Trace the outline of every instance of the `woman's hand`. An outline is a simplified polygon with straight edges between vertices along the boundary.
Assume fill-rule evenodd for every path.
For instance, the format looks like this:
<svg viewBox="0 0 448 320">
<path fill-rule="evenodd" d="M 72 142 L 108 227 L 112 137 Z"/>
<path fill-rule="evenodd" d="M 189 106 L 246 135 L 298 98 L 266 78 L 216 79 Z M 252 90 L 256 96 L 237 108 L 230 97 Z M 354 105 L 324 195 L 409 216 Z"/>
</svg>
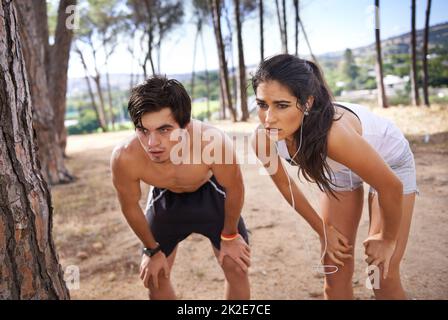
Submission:
<svg viewBox="0 0 448 320">
<path fill-rule="evenodd" d="M 388 275 L 389 268 L 390 262 L 396 247 L 396 240 L 384 239 L 381 233 L 380 233 L 369 236 L 363 243 L 365 249 L 365 253 L 368 257 L 364 260 L 370 265 L 374 265 L 378 267 L 382 264 L 383 268 L 383 278 L 386 279 Z"/>
<path fill-rule="evenodd" d="M 347 238 L 335 228 L 331 225 L 326 223 L 324 225 L 324 232 L 326 233 L 327 243 L 326 248 L 326 252 L 332 261 L 341 266 L 344 266 L 342 259 L 350 259 L 353 257 L 350 253 L 353 247 L 349 242 Z M 322 251 L 325 247 L 325 238 L 321 237 Z"/>
<path fill-rule="evenodd" d="M 221 266 L 223 265 L 223 260 L 226 255 L 233 259 L 240 267 L 246 274 L 250 265 L 250 249 L 248 245 L 240 234 L 238 237 L 234 239 L 229 241 L 222 240 L 220 244 L 221 247 L 218 260 Z"/>
</svg>

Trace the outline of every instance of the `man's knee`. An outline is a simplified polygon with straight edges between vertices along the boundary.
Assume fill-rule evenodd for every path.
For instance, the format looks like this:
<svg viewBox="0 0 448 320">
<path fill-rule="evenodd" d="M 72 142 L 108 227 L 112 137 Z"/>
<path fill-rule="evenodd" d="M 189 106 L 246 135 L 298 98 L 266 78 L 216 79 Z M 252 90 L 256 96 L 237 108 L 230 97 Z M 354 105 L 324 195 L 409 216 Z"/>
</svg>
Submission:
<svg viewBox="0 0 448 320">
<path fill-rule="evenodd" d="M 165 300 L 170 298 L 171 296 L 171 284 L 169 276 L 168 278 L 161 272 L 158 277 L 158 287 L 156 288 L 153 281 L 151 280 L 150 279 L 149 290 L 149 298 L 152 300 Z"/>
<path fill-rule="evenodd" d="M 231 258 L 226 256 L 223 260 L 222 268 L 226 277 L 228 281 L 239 279 L 241 279 L 247 277 L 247 272 L 246 272 Z"/>
</svg>

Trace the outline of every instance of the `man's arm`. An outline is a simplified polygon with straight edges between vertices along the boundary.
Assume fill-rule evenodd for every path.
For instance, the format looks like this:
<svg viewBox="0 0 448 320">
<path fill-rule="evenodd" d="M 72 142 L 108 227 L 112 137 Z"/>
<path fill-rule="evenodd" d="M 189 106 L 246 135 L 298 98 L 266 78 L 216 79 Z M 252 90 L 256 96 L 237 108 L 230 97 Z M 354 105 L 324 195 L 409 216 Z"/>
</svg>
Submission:
<svg viewBox="0 0 448 320">
<path fill-rule="evenodd" d="M 141 208 L 139 202 L 141 196 L 140 181 L 131 170 L 132 166 L 129 166 L 127 156 L 120 148 L 114 150 L 111 159 L 112 182 L 115 187 L 122 211 L 130 227 L 147 248 L 155 248 L 157 244 L 151 232 L 145 217 Z"/>
<path fill-rule="evenodd" d="M 223 159 L 220 159 L 220 163 L 213 163 L 211 167 L 213 174 L 221 186 L 225 188 L 226 193 L 225 204 L 225 218 L 222 233 L 226 235 L 238 233 L 238 224 L 244 202 L 244 185 L 240 167 L 237 163 L 235 154 L 232 143 L 228 137 L 224 134 L 222 134 L 222 144 L 216 144 L 216 148 L 222 148 L 222 153 Z M 231 160 L 231 163 L 225 163 L 225 160 Z M 231 155 L 231 157 L 227 157 L 223 155 Z"/>
<path fill-rule="evenodd" d="M 238 225 L 244 201 L 244 186 L 241 172 L 237 161 L 232 142 L 223 132 L 221 138 L 214 142 L 216 148 L 221 148 L 223 158 L 217 163 L 213 163 L 211 167 L 213 173 L 219 184 L 223 186 L 226 190 L 225 207 L 225 214 L 223 230 L 221 231 L 221 235 L 231 235 L 238 234 Z M 248 245 L 240 235 L 232 239 L 226 240 L 221 237 L 221 250 L 218 258 L 221 265 L 223 265 L 224 257 L 227 256 L 234 260 L 245 273 L 250 265 L 250 250 Z M 229 163 L 225 163 L 226 159 Z"/>
</svg>

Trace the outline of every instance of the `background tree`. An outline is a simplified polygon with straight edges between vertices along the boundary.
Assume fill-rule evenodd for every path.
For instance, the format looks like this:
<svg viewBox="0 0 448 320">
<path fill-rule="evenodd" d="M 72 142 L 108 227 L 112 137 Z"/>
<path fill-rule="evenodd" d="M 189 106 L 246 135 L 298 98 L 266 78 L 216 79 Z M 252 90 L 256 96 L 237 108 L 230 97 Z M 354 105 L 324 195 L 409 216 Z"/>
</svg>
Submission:
<svg viewBox="0 0 448 320">
<path fill-rule="evenodd" d="M 209 0 L 209 6 L 212 13 L 213 26 L 215 34 L 215 38 L 216 42 L 219 60 L 220 86 L 222 110 L 222 115 L 225 119 L 225 109 L 229 109 L 232 117 L 233 121 L 237 121 L 237 116 L 236 111 L 233 106 L 232 99 L 229 82 L 229 74 L 228 70 L 224 44 L 223 40 L 221 24 L 221 5 L 220 0 Z"/>
<path fill-rule="evenodd" d="M 264 59 L 264 11 L 263 0 L 259 0 L 259 17 L 260 25 L 259 29 L 260 37 L 260 60 L 263 61 Z"/>
<path fill-rule="evenodd" d="M 280 8 L 279 0 L 275 0 L 275 4 L 278 23 L 280 32 L 282 49 L 282 53 L 288 53 L 287 36 L 287 22 L 285 4 L 285 0 L 282 0 Z"/>
<path fill-rule="evenodd" d="M 52 238 L 52 213 L 51 197 L 46 183 L 42 176 L 37 153 L 36 136 L 33 129 L 31 96 L 24 61 L 17 17 L 13 2 L 8 0 L 0 0 L 0 118 L 3 122 L 0 131 L 0 254 L 2 258 L 0 266 L 0 299 L 69 299 L 69 293 L 65 285 L 61 268 Z M 25 21 L 30 24 L 35 21 Z"/>
<path fill-rule="evenodd" d="M 300 22 L 299 7 L 299 0 L 293 0 L 294 7 L 295 11 L 295 55 L 298 56 L 299 37 L 299 26 Z"/>
<path fill-rule="evenodd" d="M 412 60 L 411 67 L 411 96 L 412 104 L 417 106 L 420 105 L 420 101 L 418 89 L 417 73 L 416 40 L 416 5 L 415 0 L 411 0 L 411 62 Z"/>
<path fill-rule="evenodd" d="M 163 41 L 169 33 L 182 23 L 184 15 L 184 11 L 182 1 L 178 0 L 174 1 L 170 0 L 127 0 L 127 6 L 129 13 L 128 17 L 135 28 L 129 31 L 136 32 L 140 30 L 145 30 L 141 37 L 142 43 L 146 41 L 146 47 L 142 47 L 144 58 L 142 66 L 145 79 L 148 75 L 148 62 L 150 63 L 152 74 L 160 71 L 160 67 L 161 49 Z M 153 51 L 157 52 L 157 70 L 154 62 Z"/>
<path fill-rule="evenodd" d="M 66 27 L 66 22 L 73 10 L 66 9 L 77 4 L 77 0 L 61 0 L 58 7 L 56 28 L 54 34 L 54 43 L 47 47 L 48 53 L 46 57 L 46 61 L 48 80 L 49 97 L 55 113 L 55 123 L 59 141 L 61 147 L 64 155 L 67 141 L 67 131 L 65 125 L 66 101 L 68 65 L 73 35 L 73 30 Z"/>
<path fill-rule="evenodd" d="M 109 130 L 108 125 L 111 123 L 112 113 L 110 109 L 106 109 L 106 105 L 104 96 L 104 92 L 102 84 L 102 76 L 99 64 L 99 52 L 101 48 L 101 42 L 98 41 L 98 30 L 92 17 L 92 13 L 87 6 L 80 11 L 80 27 L 76 34 L 76 51 L 78 54 L 85 70 L 85 73 L 89 75 L 95 85 L 96 93 L 92 102 L 93 107 L 97 108 L 99 117 L 99 122 L 104 133 Z M 86 60 L 86 55 L 90 55 L 93 66 L 93 72 L 91 72 Z M 98 98 L 98 103 L 95 102 L 97 96 Z"/>
<path fill-rule="evenodd" d="M 379 22 L 380 14 L 380 0 L 374 0 L 375 8 L 375 34 L 376 56 L 376 62 L 375 66 L 377 83 L 378 99 L 378 103 L 380 107 L 387 108 L 388 106 L 386 95 L 384 87 L 383 74 L 383 66 L 381 49 L 380 26 L 380 20 Z"/>
<path fill-rule="evenodd" d="M 242 35 L 242 28 L 240 8 L 240 0 L 234 0 L 234 8 L 236 29 L 237 35 L 238 57 L 238 80 L 239 96 L 238 94 L 240 104 L 241 112 L 241 121 L 247 121 L 249 117 L 248 107 L 247 100 L 247 92 L 246 88 L 247 84 L 246 77 L 246 69 L 244 57 L 244 53 Z"/>
<path fill-rule="evenodd" d="M 205 68 L 204 72 L 206 85 L 206 93 L 207 115 L 207 119 L 210 119 L 210 83 L 208 70 L 207 65 L 207 53 L 205 49 L 203 34 L 203 28 L 207 21 L 210 17 L 210 10 L 207 0 L 193 0 L 193 21 L 196 27 L 196 31 L 194 45 L 193 62 L 191 82 L 191 89 L 190 93 L 192 98 L 196 97 L 195 96 L 195 81 L 196 77 L 195 70 L 197 55 L 197 47 L 199 38 L 200 38 Z"/>
<path fill-rule="evenodd" d="M 428 90 L 428 85 L 429 81 L 427 56 L 428 54 L 429 29 L 430 14 L 431 8 L 431 0 L 427 0 L 427 4 L 425 16 L 425 25 L 423 43 L 423 92 L 424 104 L 428 107 L 430 106 Z"/>
<path fill-rule="evenodd" d="M 344 53 L 344 60 L 342 61 L 341 68 L 341 72 L 343 79 L 346 84 L 345 88 L 351 90 L 355 89 L 357 85 L 357 80 L 359 76 L 359 68 L 356 64 L 354 59 L 353 54 L 351 49 L 347 48 Z"/>
<path fill-rule="evenodd" d="M 89 16 L 92 22 L 92 26 L 98 31 L 96 33 L 103 52 L 104 62 L 104 71 L 106 80 L 107 96 L 107 102 L 110 121 L 113 129 L 115 128 L 115 117 L 111 86 L 108 65 L 109 67 L 109 60 L 118 44 L 118 36 L 123 29 L 124 14 L 120 8 L 122 2 L 115 0 L 89 0 Z M 121 119 L 123 119 L 123 114 L 120 112 Z M 118 111 L 122 110 L 120 107 Z"/>
<path fill-rule="evenodd" d="M 65 115 L 65 102 L 62 107 L 53 105 L 51 100 L 61 103 L 61 96 L 65 100 L 67 76 L 67 68 L 69 56 L 69 46 L 66 36 L 59 36 L 53 47 L 49 45 L 49 35 L 47 19 L 47 8 L 45 0 L 28 1 L 24 0 L 17 0 L 15 3 L 17 7 L 19 16 L 23 53 L 26 64 L 34 113 L 33 114 L 33 125 L 36 130 L 39 148 L 39 157 L 44 178 L 51 184 L 67 183 L 74 179 L 65 166 L 64 159 L 56 124 L 57 119 L 64 119 L 60 113 L 63 108 Z M 57 19 L 60 23 L 56 33 L 71 32 L 65 25 L 65 19 L 62 17 Z M 53 59 L 57 59 L 65 73 L 58 71 Z M 65 90 L 61 93 L 51 95 L 49 90 Z M 60 6 L 59 13 L 65 17 L 65 9 Z M 63 1 L 62 5 L 74 2 Z"/>
<path fill-rule="evenodd" d="M 95 95 L 92 86 L 90 82 L 90 77 L 89 72 L 84 56 L 83 52 L 75 45 L 74 51 L 78 54 L 79 57 L 84 70 L 86 85 L 88 90 L 88 92 L 90 99 L 90 104 L 95 114 L 97 120 L 97 124 L 99 128 L 101 128 L 103 132 L 107 132 L 107 125 L 105 117 L 104 110 L 102 109 L 97 105 Z"/>
</svg>

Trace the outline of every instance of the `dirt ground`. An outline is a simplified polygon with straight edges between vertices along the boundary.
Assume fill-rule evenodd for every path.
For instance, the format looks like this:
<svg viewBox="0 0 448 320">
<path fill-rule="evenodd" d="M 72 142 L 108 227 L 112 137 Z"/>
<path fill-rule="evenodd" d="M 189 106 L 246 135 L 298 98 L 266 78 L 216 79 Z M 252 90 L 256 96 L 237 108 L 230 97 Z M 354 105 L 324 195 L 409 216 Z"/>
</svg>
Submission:
<svg viewBox="0 0 448 320">
<path fill-rule="evenodd" d="M 109 160 L 114 144 L 130 135 L 130 131 L 96 134 L 69 137 L 67 166 L 77 178 L 75 183 L 53 187 L 52 192 L 55 210 L 53 234 L 63 268 L 72 265 L 78 266 L 80 271 L 80 289 L 70 291 L 72 299 L 147 299 L 147 292 L 138 276 L 140 258 L 139 241 L 128 226 L 120 210 L 110 178 Z M 410 237 L 402 267 L 403 284 L 411 299 L 448 299 L 448 106 L 437 106 L 430 109 L 402 107 L 374 111 L 394 121 L 404 132 L 410 141 L 416 158 L 418 185 L 421 193 L 416 202 Z M 319 260 L 319 242 L 317 237 L 303 220 L 297 216 L 283 199 L 268 176 L 259 174 L 260 165 L 245 163 L 242 167 L 246 188 L 245 203 L 242 214 L 250 231 L 252 258 L 250 277 L 253 299 L 322 299 L 323 277 L 312 268 Z M 177 295 L 182 299 L 222 299 L 224 277 L 217 263 L 208 240 L 199 235 L 192 235 L 180 244 L 172 274 L 172 278 Z M 368 221 L 368 212 L 365 204 L 356 243 L 355 258 L 354 292 L 357 299 L 372 299 L 374 294 L 365 286 L 366 275 L 362 242 L 367 235 Z M 238 141 L 242 143 L 257 123 L 255 119 L 249 123 L 239 123 L 221 122 L 216 124 L 226 131 L 237 133 Z M 317 209 L 319 192 L 315 186 L 299 182 L 299 186 Z M 250 152 L 239 142 L 238 155 L 244 155 Z M 143 195 L 141 204 L 144 208 L 148 187 L 142 184 Z M 294 169 L 290 167 L 290 173 L 298 181 Z"/>
</svg>

